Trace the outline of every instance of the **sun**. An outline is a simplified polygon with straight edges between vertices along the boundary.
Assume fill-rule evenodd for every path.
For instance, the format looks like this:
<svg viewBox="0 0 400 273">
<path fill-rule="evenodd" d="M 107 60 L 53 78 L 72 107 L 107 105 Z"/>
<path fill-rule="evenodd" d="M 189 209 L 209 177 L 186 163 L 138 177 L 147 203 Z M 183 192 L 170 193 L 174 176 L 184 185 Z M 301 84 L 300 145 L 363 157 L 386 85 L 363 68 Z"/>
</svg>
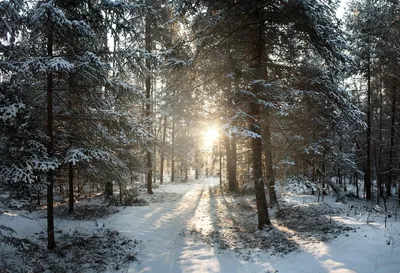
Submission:
<svg viewBox="0 0 400 273">
<path fill-rule="evenodd" d="M 204 133 L 204 145 L 206 149 L 211 149 L 214 143 L 218 138 L 219 137 L 219 133 L 218 130 L 212 127 L 209 127 Z"/>
<path fill-rule="evenodd" d="M 214 128 L 209 128 L 206 132 L 205 136 L 208 141 L 210 142 L 214 142 L 219 136 L 219 132 Z"/>
</svg>

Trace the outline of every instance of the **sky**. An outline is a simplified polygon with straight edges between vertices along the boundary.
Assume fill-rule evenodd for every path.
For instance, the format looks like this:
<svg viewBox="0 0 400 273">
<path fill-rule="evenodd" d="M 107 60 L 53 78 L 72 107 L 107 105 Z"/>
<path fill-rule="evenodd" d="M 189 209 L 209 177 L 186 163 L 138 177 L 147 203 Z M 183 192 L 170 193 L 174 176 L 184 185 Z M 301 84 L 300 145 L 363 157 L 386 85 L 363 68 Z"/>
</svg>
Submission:
<svg viewBox="0 0 400 273">
<path fill-rule="evenodd" d="M 338 10 L 337 11 L 337 16 L 340 18 L 342 18 L 343 14 L 344 14 L 345 8 L 347 4 L 348 0 L 341 0 L 340 6 Z"/>
</svg>

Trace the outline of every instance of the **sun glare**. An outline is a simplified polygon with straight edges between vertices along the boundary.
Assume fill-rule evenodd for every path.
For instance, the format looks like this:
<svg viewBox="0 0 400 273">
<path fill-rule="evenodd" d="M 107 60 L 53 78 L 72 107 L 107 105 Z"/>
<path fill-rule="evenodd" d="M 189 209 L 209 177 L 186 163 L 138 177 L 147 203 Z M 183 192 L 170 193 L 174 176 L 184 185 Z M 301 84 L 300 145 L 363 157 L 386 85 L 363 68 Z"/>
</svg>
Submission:
<svg viewBox="0 0 400 273">
<path fill-rule="evenodd" d="M 209 128 L 204 134 L 204 145 L 207 149 L 211 149 L 213 144 L 217 140 L 219 136 L 219 132 L 214 128 Z"/>
</svg>

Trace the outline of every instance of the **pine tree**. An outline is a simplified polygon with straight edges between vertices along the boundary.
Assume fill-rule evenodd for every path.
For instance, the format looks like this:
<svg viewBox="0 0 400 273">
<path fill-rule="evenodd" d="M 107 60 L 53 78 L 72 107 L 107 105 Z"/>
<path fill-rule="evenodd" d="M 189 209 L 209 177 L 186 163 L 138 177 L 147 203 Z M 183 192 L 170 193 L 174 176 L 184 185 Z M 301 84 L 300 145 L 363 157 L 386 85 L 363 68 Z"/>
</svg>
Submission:
<svg viewBox="0 0 400 273">
<path fill-rule="evenodd" d="M 391 185 L 396 175 L 394 168 L 398 159 L 395 139 L 398 115 L 397 110 L 397 99 L 398 95 L 397 84 L 398 79 L 397 42 L 393 37 L 398 37 L 397 17 L 399 12 L 397 3 L 390 1 L 363 1 L 351 1 L 346 17 L 346 25 L 351 35 L 351 50 L 356 64 L 351 74 L 357 86 L 357 94 L 365 93 L 366 100 L 360 100 L 361 106 L 366 113 L 367 131 L 360 137 L 365 159 L 361 159 L 365 173 L 365 179 L 366 196 L 367 200 L 372 200 L 371 187 L 371 178 L 376 170 L 379 195 L 383 197 L 383 183 L 386 189 L 385 195 L 389 197 L 391 190 Z M 366 80 L 364 85 L 357 80 L 360 76 Z M 390 134 L 381 134 L 386 129 Z"/>
<path fill-rule="evenodd" d="M 79 164 L 79 171 L 83 177 L 100 181 L 114 181 L 120 185 L 129 181 L 130 168 L 135 160 L 137 150 L 147 145 L 150 135 L 142 125 L 141 117 L 132 110 L 132 106 L 143 98 L 143 94 L 134 81 L 130 83 L 124 81 L 125 67 L 117 67 L 118 60 L 125 58 L 132 48 L 127 47 L 122 50 L 112 52 L 107 49 L 107 34 L 113 31 L 112 26 L 123 26 L 115 30 L 126 35 L 131 30 L 125 20 L 122 25 L 115 24 L 129 13 L 133 17 L 135 11 L 142 13 L 142 5 L 130 5 L 117 2 L 102 1 L 97 3 L 92 1 L 57 1 L 39 2 L 24 6 L 22 1 L 2 2 L 7 15 L 3 35 L 10 40 L 8 46 L 1 46 L 5 59 L 1 85 L 1 122 L 5 124 L 1 128 L 1 137 L 4 142 L 1 148 L 8 157 L 0 167 L 1 180 L 16 188 L 27 185 L 30 194 L 41 189 L 35 186 L 45 185 L 43 177 L 47 177 L 48 239 L 48 249 L 55 248 L 53 210 L 53 186 L 59 184 L 66 168 L 69 184 L 69 208 L 73 211 L 74 177 L 74 167 Z M 115 14 L 110 20 L 101 21 L 102 14 Z M 41 106 L 47 105 L 46 110 Z"/>
<path fill-rule="evenodd" d="M 359 116 L 357 110 L 353 105 L 346 92 L 339 89 L 339 83 L 341 70 L 346 59 L 341 51 L 345 45 L 335 15 L 335 10 L 338 5 L 337 1 L 324 2 L 320 1 L 291 1 L 287 2 L 277 1 L 254 1 L 247 3 L 232 1 L 201 1 L 193 5 L 192 1 L 180 1 L 180 8 L 190 11 L 197 15 L 196 19 L 193 24 L 196 28 L 197 46 L 198 52 L 195 61 L 202 64 L 216 56 L 224 61 L 221 66 L 211 66 L 207 71 L 214 73 L 208 78 L 212 80 L 219 75 L 236 74 L 232 67 L 228 63 L 225 52 L 234 52 L 237 62 L 241 81 L 235 93 L 238 98 L 248 103 L 235 105 L 237 113 L 246 113 L 249 126 L 248 130 L 242 129 L 238 130 L 252 139 L 253 179 L 256 189 L 256 197 L 259 216 L 259 229 L 269 222 L 266 206 L 263 177 L 261 166 L 262 159 L 261 148 L 262 143 L 260 126 L 262 117 L 260 105 L 273 112 L 269 116 L 274 117 L 283 110 L 282 106 L 287 103 L 282 95 L 287 89 L 291 94 L 296 94 L 296 80 L 300 81 L 301 75 L 300 71 L 305 67 L 298 65 L 305 56 L 314 56 L 313 61 L 317 60 L 322 70 L 315 76 L 325 84 L 315 92 L 320 92 L 322 97 L 350 116 L 349 122 L 359 121 Z M 271 138 L 274 133 L 268 133 L 272 121 L 267 118 L 264 122 L 265 129 L 264 141 L 265 147 L 273 148 L 267 143 L 272 143 Z M 266 150 L 266 161 L 272 164 L 271 154 Z M 270 165 L 268 169 L 269 177 L 273 178 Z"/>
</svg>

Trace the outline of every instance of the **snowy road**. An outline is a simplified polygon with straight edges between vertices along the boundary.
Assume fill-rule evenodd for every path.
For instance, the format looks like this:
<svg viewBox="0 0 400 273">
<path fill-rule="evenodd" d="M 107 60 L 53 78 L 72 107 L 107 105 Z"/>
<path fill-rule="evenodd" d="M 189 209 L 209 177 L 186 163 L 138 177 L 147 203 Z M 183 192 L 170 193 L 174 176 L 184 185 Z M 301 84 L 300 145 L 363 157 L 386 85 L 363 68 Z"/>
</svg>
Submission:
<svg viewBox="0 0 400 273">
<path fill-rule="evenodd" d="M 153 204 L 149 207 L 138 207 L 127 209 L 109 219 L 110 223 L 116 223 L 114 228 L 123 233 L 130 233 L 137 239 L 143 240 L 144 248 L 138 255 L 139 263 L 129 268 L 127 272 L 169 272 L 173 273 L 218 272 L 254 272 L 238 261 L 234 255 L 218 255 L 218 250 L 205 243 L 200 240 L 196 240 L 188 236 L 184 236 L 183 233 L 187 228 L 196 223 L 202 223 L 206 229 L 213 224 L 210 211 L 212 204 L 206 193 L 209 191 L 209 187 L 213 187 L 218 184 L 218 180 L 213 178 L 194 183 L 183 187 L 183 191 L 188 190 L 179 202 L 167 202 L 160 204 Z M 173 187 L 176 185 L 170 185 L 166 187 Z M 175 190 L 166 188 L 165 190 Z"/>
<path fill-rule="evenodd" d="M 143 241 L 143 247 L 138 256 L 138 260 L 122 272 L 143 272 L 198 273 L 202 272 L 239 273 L 255 272 L 308 273 L 354 273 L 358 272 L 391 273 L 400 273 L 400 262 L 398 258 L 400 254 L 400 231 L 398 223 L 391 223 L 387 229 L 377 223 L 369 225 L 363 224 L 365 220 L 361 216 L 357 218 L 343 217 L 339 221 L 347 221 L 348 225 L 362 229 L 348 237 L 343 235 L 330 243 L 316 242 L 300 252 L 296 252 L 283 256 L 275 256 L 255 250 L 249 250 L 250 259 L 246 259 L 232 251 L 226 250 L 220 251 L 219 247 L 214 247 L 195 236 L 185 235 L 185 231 L 193 229 L 207 231 L 215 231 L 216 215 L 216 199 L 210 198 L 209 189 L 218 185 L 218 179 L 212 178 L 194 182 L 179 184 L 166 184 L 161 191 L 182 193 L 184 195 L 177 201 L 166 202 L 143 207 L 127 208 L 112 216 L 107 221 L 106 226 L 117 230 L 126 235 Z M 390 235 L 394 243 L 393 248 L 385 243 Z"/>
</svg>

